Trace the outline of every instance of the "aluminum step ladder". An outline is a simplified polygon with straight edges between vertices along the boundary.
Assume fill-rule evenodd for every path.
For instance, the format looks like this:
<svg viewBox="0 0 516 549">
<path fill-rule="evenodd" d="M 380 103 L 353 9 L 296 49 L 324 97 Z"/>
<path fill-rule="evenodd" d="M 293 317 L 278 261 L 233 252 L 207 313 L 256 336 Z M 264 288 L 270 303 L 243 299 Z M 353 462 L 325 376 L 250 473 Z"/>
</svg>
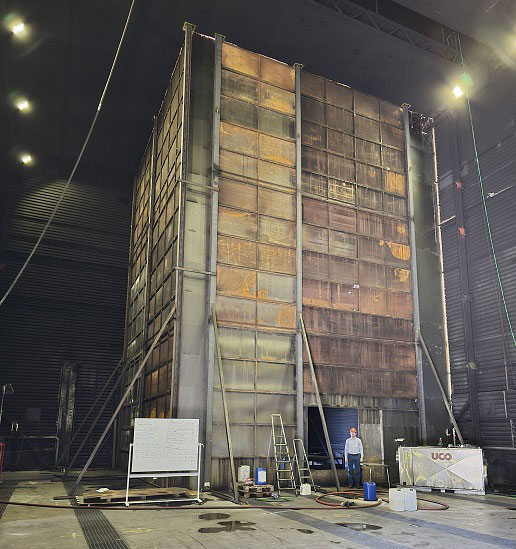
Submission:
<svg viewBox="0 0 516 549">
<path fill-rule="evenodd" d="M 311 485 L 313 491 L 317 492 L 309 464 L 308 458 L 305 449 L 304 444 L 302 439 L 298 438 L 294 438 L 293 441 L 294 459 L 296 466 L 299 481 L 299 485 L 307 483 Z M 299 456 L 301 455 L 302 462 L 300 466 Z M 298 443 L 300 450 L 299 454 L 297 448 Z"/>
<path fill-rule="evenodd" d="M 293 464 L 290 454 L 287 440 L 281 414 L 271 414 L 271 421 L 272 429 L 271 434 L 274 450 L 275 469 L 278 493 L 281 493 L 281 489 L 288 490 L 296 490 L 296 484 L 294 475 Z"/>
</svg>

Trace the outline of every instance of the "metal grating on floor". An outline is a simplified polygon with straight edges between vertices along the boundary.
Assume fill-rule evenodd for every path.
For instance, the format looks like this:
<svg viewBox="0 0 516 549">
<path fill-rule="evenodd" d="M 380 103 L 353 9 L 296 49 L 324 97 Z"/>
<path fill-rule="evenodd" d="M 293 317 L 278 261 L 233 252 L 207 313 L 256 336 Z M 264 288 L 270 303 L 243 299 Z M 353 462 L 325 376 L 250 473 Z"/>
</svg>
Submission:
<svg viewBox="0 0 516 549">
<path fill-rule="evenodd" d="M 88 509 L 74 509 L 75 513 L 89 548 L 92 549 L 129 549 L 128 545 L 124 542 L 120 535 L 104 514 L 100 510 L 94 509 Z M 68 494 L 73 486 L 73 481 L 66 481 L 64 484 Z M 81 495 L 84 489 L 80 487 L 76 490 L 76 495 Z"/>
<path fill-rule="evenodd" d="M 0 501 L 9 501 L 17 486 L 18 482 L 17 480 L 4 480 L 0 485 Z M 8 504 L 0 504 L 0 518 L 1 518 Z"/>
</svg>

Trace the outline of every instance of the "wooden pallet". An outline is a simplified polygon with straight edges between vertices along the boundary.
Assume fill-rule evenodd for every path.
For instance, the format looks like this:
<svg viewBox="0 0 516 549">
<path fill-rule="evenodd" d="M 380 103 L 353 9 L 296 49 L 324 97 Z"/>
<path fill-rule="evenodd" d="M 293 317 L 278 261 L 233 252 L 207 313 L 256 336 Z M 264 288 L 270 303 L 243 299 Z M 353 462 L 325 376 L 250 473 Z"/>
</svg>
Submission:
<svg viewBox="0 0 516 549">
<path fill-rule="evenodd" d="M 197 497 L 197 492 L 185 488 L 175 487 L 162 488 L 152 487 L 147 488 L 129 489 L 129 501 L 146 501 L 159 500 L 169 498 L 193 498 Z M 95 491 L 84 493 L 81 499 L 81 504 L 95 504 L 124 503 L 126 498 L 126 490 L 109 490 L 101 493 Z"/>
<path fill-rule="evenodd" d="M 270 497 L 274 489 L 274 485 L 259 485 L 253 484 L 251 485 L 242 483 L 238 483 L 237 487 L 239 494 L 243 496 L 245 500 L 246 499 L 252 497 Z"/>
</svg>

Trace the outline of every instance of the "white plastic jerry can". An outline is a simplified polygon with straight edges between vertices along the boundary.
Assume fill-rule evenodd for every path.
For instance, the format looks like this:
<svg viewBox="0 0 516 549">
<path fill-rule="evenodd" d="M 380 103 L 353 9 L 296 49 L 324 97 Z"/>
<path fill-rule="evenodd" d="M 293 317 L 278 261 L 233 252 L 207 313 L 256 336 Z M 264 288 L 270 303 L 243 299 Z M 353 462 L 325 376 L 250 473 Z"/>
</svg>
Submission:
<svg viewBox="0 0 516 549">
<path fill-rule="evenodd" d="M 305 496 L 310 495 L 311 493 L 311 488 L 310 484 L 306 483 L 300 485 L 300 495 Z"/>
<path fill-rule="evenodd" d="M 389 488 L 389 506 L 391 510 L 396 511 L 405 511 L 405 497 L 402 490 L 397 488 Z"/>
<path fill-rule="evenodd" d="M 417 511 L 417 497 L 416 490 L 412 488 L 403 488 L 402 491 L 404 495 L 404 505 L 406 511 Z"/>
</svg>

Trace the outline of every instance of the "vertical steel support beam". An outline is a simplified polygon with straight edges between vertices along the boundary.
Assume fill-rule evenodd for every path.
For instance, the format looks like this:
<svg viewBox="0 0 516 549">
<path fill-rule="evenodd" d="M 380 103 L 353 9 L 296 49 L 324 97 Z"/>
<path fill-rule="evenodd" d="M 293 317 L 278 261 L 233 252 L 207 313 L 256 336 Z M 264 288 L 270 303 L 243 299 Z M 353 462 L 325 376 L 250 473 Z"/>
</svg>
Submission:
<svg viewBox="0 0 516 549">
<path fill-rule="evenodd" d="M 151 142 L 150 176 L 149 187 L 148 210 L 148 220 L 147 218 L 148 229 L 146 246 L 145 269 L 145 295 L 143 313 L 143 330 L 141 355 L 143 356 L 147 348 L 148 330 L 149 319 L 148 316 L 150 296 L 150 281 L 152 269 L 153 223 L 154 225 L 154 194 L 156 174 L 157 140 L 157 117 L 154 115 Z M 137 383 L 138 399 L 138 416 L 142 410 L 143 397 L 143 380 L 141 379 Z"/>
<path fill-rule="evenodd" d="M 213 110 L 211 182 L 212 187 L 211 198 L 211 209 L 209 265 L 208 270 L 212 273 L 216 272 L 217 260 L 218 199 L 220 128 L 221 79 L 222 44 L 224 37 L 219 34 L 215 34 L 214 79 Z M 215 321 L 211 312 L 215 305 L 216 299 L 216 276 L 208 276 L 208 302 L 207 313 L 209 317 L 207 322 L 208 328 L 208 341 L 207 362 L 208 366 L 207 377 L 207 397 L 206 422 L 204 477 L 204 485 L 211 483 L 211 463 L 212 451 L 214 380 L 215 330 L 210 328 L 209 323 Z"/>
<path fill-rule="evenodd" d="M 307 352 L 311 374 L 313 384 L 318 408 L 323 429 L 324 436 L 330 459 L 332 469 L 336 483 L 337 491 L 341 490 L 333 452 L 325 418 L 319 391 L 318 384 L 314 367 L 306 331 L 302 315 L 299 315 L 299 322 L 301 326 L 302 333 Z"/>
<path fill-rule="evenodd" d="M 460 277 L 462 310 L 463 316 L 465 353 L 468 384 L 471 420 L 471 426 L 469 444 L 480 444 L 480 416 L 478 398 L 475 352 L 474 348 L 471 306 L 467 250 L 467 230 L 465 224 L 463 201 L 462 186 L 460 175 L 460 160 L 459 137 L 456 119 L 449 118 L 450 129 L 450 151 L 453 179 L 453 196 L 457 234 L 459 273 Z"/>
<path fill-rule="evenodd" d="M 427 444 L 427 425 L 423 368 L 423 359 L 421 350 L 418 344 L 418 335 L 420 332 L 420 323 L 419 300 L 416 246 L 416 235 L 414 219 L 414 187 L 411 183 L 411 178 L 412 170 L 410 148 L 410 117 L 408 106 L 404 104 L 404 123 L 405 145 L 405 165 L 407 177 L 407 191 L 409 218 L 409 238 L 411 258 L 412 284 L 412 288 L 414 300 L 414 341 L 416 352 L 416 359 L 418 394 L 419 422 L 421 439 L 423 444 Z"/>
<path fill-rule="evenodd" d="M 183 68 L 183 101 L 182 124 L 181 165 L 181 179 L 179 183 L 178 238 L 176 280 L 176 308 L 177 312 L 174 324 L 174 347 L 172 361 L 171 406 L 171 417 L 177 417 L 178 388 L 181 345 L 181 332 L 183 299 L 184 257 L 185 218 L 186 184 L 188 169 L 188 156 L 190 105 L 191 65 L 192 38 L 195 26 L 185 21 L 183 28 L 185 35 L 183 53 L 184 57 Z"/>
<path fill-rule="evenodd" d="M 303 412 L 304 396 L 303 369 L 303 344 L 301 324 L 302 306 L 302 206 L 301 183 L 301 73 L 302 65 L 295 63 L 295 114 L 296 136 L 296 316 L 297 320 L 296 327 L 296 411 L 297 437 L 304 442 L 304 416 Z"/>
</svg>

